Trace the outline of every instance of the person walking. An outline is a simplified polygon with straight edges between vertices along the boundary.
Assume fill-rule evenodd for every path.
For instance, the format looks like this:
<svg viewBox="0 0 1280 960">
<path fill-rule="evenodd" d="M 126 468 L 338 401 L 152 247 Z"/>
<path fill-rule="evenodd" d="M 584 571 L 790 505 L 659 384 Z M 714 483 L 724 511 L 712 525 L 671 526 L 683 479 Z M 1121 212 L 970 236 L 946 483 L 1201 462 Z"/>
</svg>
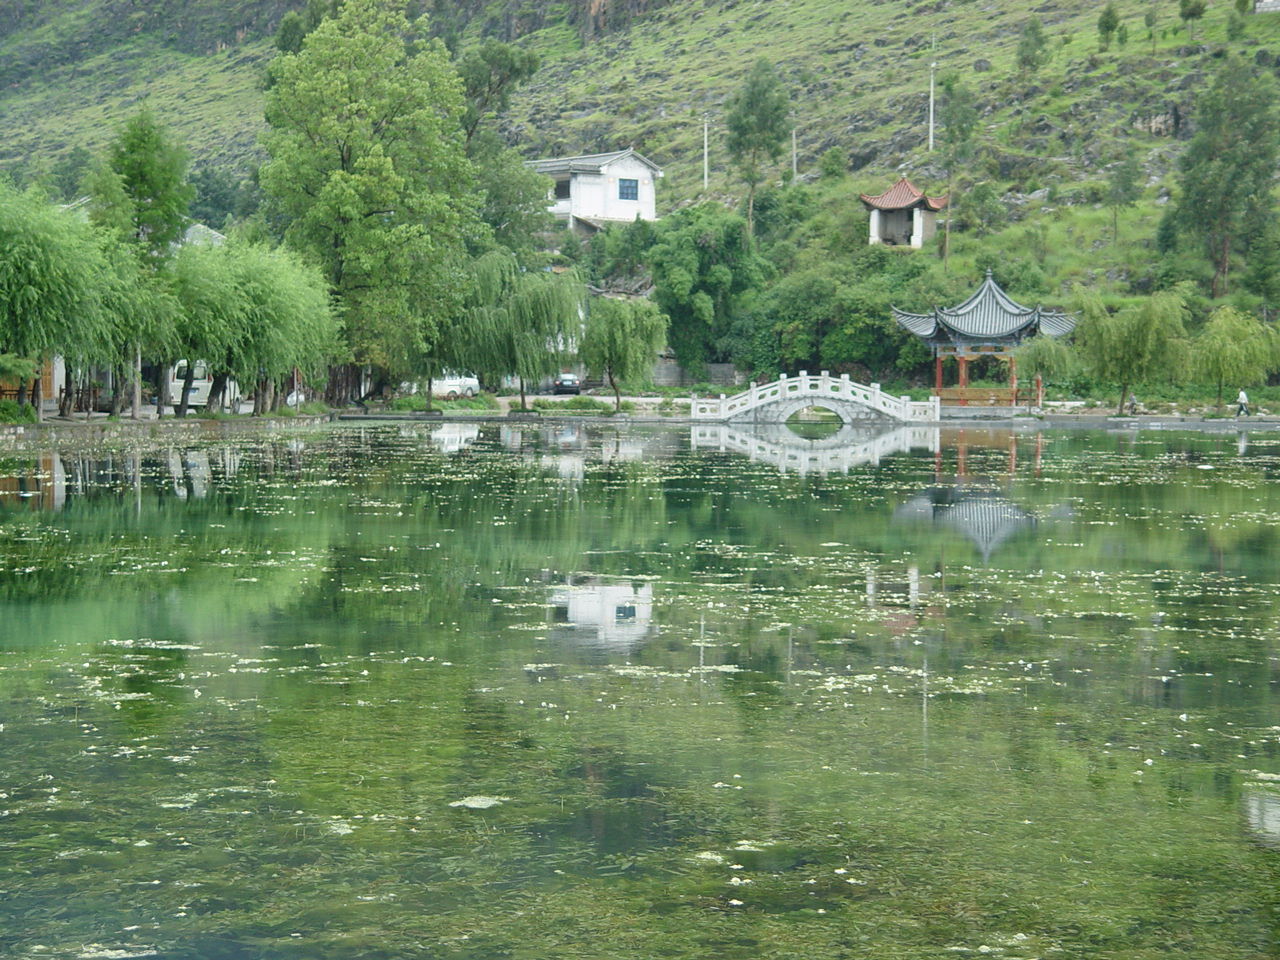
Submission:
<svg viewBox="0 0 1280 960">
<path fill-rule="evenodd" d="M 1238 394 L 1237 401 L 1238 406 L 1236 415 L 1237 419 L 1240 415 L 1249 416 L 1248 403 L 1248 398 L 1245 391 L 1241 389 Z"/>
</svg>

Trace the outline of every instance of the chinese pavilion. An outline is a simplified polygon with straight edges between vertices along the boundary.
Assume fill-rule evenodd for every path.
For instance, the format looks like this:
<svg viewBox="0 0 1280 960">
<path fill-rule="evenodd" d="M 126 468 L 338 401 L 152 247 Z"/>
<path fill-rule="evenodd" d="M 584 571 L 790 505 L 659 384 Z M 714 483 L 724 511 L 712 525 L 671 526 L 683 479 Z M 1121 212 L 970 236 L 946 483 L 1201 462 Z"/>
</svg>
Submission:
<svg viewBox="0 0 1280 960">
<path fill-rule="evenodd" d="M 1028 308 L 1012 300 L 995 281 L 989 269 L 984 281 L 975 293 L 963 303 L 953 308 L 937 308 L 926 314 L 911 313 L 893 308 L 894 319 L 904 328 L 929 344 L 935 360 L 935 393 L 943 396 L 942 365 L 945 357 L 955 357 L 959 367 L 959 390 L 950 391 L 962 405 L 976 398 L 967 396 L 969 360 L 992 355 L 1009 360 L 1011 402 L 1016 402 L 1016 367 L 1011 353 L 1024 339 L 1039 334 L 1057 337 L 1070 333 L 1075 328 L 1076 316 L 1064 312 L 1047 310 L 1039 306 Z"/>
<path fill-rule="evenodd" d="M 869 243 L 898 245 L 919 248 L 936 233 L 936 213 L 947 205 L 949 197 L 927 197 L 904 177 L 884 193 L 877 196 L 863 194 L 859 197 L 870 212 Z"/>
</svg>

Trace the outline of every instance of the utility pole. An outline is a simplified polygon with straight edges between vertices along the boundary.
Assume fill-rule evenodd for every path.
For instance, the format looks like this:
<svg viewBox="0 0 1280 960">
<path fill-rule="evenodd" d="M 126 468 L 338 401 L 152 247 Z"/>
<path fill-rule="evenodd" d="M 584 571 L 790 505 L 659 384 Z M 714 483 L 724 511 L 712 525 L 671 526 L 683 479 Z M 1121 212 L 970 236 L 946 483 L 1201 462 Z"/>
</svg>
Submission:
<svg viewBox="0 0 1280 960">
<path fill-rule="evenodd" d="M 708 158 L 709 130 L 709 114 L 704 113 L 703 173 L 703 192 L 706 193 L 708 189 L 709 179 L 709 163 Z"/>
<path fill-rule="evenodd" d="M 928 152 L 934 151 L 935 106 L 935 78 L 936 62 L 931 62 L 930 67 L 929 98 L 928 123 Z"/>
<path fill-rule="evenodd" d="M 931 58 L 929 80 L 928 138 L 928 151 L 933 153 L 934 147 L 935 113 L 935 77 L 937 65 L 936 56 L 936 34 L 931 40 Z"/>
</svg>

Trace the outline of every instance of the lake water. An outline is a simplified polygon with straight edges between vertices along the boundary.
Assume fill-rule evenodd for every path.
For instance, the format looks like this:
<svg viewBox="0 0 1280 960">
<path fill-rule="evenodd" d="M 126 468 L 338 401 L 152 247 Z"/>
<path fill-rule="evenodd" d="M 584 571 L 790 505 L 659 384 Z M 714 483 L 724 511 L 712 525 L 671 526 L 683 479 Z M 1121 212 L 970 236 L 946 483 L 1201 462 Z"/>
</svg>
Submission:
<svg viewBox="0 0 1280 960">
<path fill-rule="evenodd" d="M 1264 958 L 1280 951 L 1280 436 L 905 429 L 878 436 L 850 430 L 812 440 L 712 426 L 447 424 L 305 429 L 277 436 L 0 454 L 0 956 L 24 958 L 793 958 Z"/>
</svg>

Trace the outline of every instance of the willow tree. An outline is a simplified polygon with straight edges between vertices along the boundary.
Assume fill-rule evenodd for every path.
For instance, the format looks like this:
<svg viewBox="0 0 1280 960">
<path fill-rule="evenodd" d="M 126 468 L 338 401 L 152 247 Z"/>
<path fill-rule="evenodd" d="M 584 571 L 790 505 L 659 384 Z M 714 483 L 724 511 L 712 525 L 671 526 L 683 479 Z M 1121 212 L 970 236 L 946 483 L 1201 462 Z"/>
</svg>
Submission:
<svg viewBox="0 0 1280 960">
<path fill-rule="evenodd" d="M 667 319 L 652 302 L 645 300 L 619 300 L 600 297 L 591 301 L 584 332 L 578 354 L 590 372 L 604 376 L 615 395 L 615 412 L 621 407 L 619 382 L 647 379 L 658 352 L 666 343 Z"/>
<path fill-rule="evenodd" d="M 408 21 L 405 0 L 346 0 L 335 16 L 324 19 L 302 40 L 298 53 L 282 53 L 271 63 L 264 144 L 269 156 L 259 175 L 270 205 L 286 223 L 285 241 L 321 265 L 343 323 L 346 361 L 375 367 L 383 383 L 407 372 L 430 343 L 443 319 L 457 311 L 465 284 L 464 253 L 467 239 L 476 228 L 471 170 L 464 154 L 460 121 L 464 110 L 462 85 L 441 42 L 427 39 L 425 19 Z M 334 401 L 355 397 L 359 381 L 355 367 L 331 375 L 329 394 Z"/>
<path fill-rule="evenodd" d="M 472 266 L 471 282 L 458 332 L 458 353 L 471 358 L 473 367 L 494 376 L 514 376 L 519 382 L 521 410 L 526 410 L 526 385 L 554 372 L 562 356 L 571 350 L 580 332 L 585 289 L 579 276 L 573 272 L 528 271 L 521 269 L 513 253 L 501 247 L 479 257 Z"/>
<path fill-rule="evenodd" d="M 1120 384 L 1120 397 L 1116 415 L 1121 415 L 1132 384 L 1158 376 L 1171 380 L 1180 379 L 1186 369 L 1187 347 L 1185 322 L 1187 315 L 1187 291 L 1181 286 L 1156 293 L 1136 304 L 1114 312 L 1108 309 L 1096 292 L 1077 288 L 1076 305 L 1082 319 L 1076 328 L 1074 340 L 1089 371 L 1099 379 Z"/>
<path fill-rule="evenodd" d="M 282 388 L 295 371 L 305 376 L 317 373 L 335 353 L 338 333 L 324 279 L 318 270 L 305 264 L 291 251 L 250 243 L 228 243 L 224 251 L 243 313 L 240 337 L 229 354 L 228 374 L 242 383 L 254 385 L 254 415 L 261 415 L 274 407 L 276 398 L 284 395 Z"/>
<path fill-rule="evenodd" d="M 1223 305 L 1215 310 L 1193 344 L 1197 375 L 1216 387 L 1216 405 L 1222 408 L 1225 383 L 1241 387 L 1263 382 L 1269 372 L 1277 368 L 1279 342 L 1273 328 L 1260 322 L 1258 318 L 1229 305 Z"/>
<path fill-rule="evenodd" d="M 220 246 L 189 246 L 180 251 L 171 268 L 172 284 L 183 309 L 182 346 L 186 356 L 206 359 L 214 376 L 208 403 L 212 407 L 222 398 L 229 378 L 254 388 L 256 415 L 267 411 L 284 380 L 296 369 L 305 374 L 316 374 L 333 355 L 338 334 L 324 280 L 317 269 L 303 264 L 294 253 L 257 244 L 232 241 Z M 178 416 L 186 416 L 193 364 L 189 364 L 178 408 Z"/>
<path fill-rule="evenodd" d="M 111 271 L 92 228 L 73 214 L 51 205 L 40 195 L 19 192 L 0 182 L 0 355 L 7 355 L 6 368 L 20 372 L 56 355 L 72 358 L 83 358 L 104 348 L 108 324 L 102 296 Z M 19 402 L 27 400 L 27 381 L 24 376 L 19 387 Z M 39 412 L 39 379 L 34 386 Z"/>
</svg>

